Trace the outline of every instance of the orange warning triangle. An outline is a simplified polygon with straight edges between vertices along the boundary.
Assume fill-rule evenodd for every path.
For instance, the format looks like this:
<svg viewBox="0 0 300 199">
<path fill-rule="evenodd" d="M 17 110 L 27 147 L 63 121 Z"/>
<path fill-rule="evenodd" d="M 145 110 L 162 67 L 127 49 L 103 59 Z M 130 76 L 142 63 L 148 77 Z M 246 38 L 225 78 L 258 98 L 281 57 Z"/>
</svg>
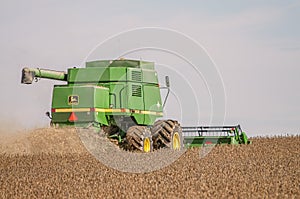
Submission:
<svg viewBox="0 0 300 199">
<path fill-rule="evenodd" d="M 69 121 L 72 122 L 79 120 L 78 119 L 78 117 L 74 114 L 76 113 L 72 112 L 69 118 Z"/>
</svg>

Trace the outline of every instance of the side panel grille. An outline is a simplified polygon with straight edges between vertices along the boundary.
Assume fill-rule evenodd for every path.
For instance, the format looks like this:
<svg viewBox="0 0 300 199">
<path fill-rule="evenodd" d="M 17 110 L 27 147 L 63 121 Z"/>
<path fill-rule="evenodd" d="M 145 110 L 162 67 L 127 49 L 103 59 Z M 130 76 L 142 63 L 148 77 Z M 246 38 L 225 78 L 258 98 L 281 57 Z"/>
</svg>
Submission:
<svg viewBox="0 0 300 199">
<path fill-rule="evenodd" d="M 142 97 L 142 89 L 141 85 L 132 85 L 132 96 L 138 97 Z"/>
<path fill-rule="evenodd" d="M 132 71 L 131 75 L 133 75 L 131 77 L 133 81 L 136 81 L 141 82 L 142 80 L 142 75 L 140 71 Z"/>
</svg>

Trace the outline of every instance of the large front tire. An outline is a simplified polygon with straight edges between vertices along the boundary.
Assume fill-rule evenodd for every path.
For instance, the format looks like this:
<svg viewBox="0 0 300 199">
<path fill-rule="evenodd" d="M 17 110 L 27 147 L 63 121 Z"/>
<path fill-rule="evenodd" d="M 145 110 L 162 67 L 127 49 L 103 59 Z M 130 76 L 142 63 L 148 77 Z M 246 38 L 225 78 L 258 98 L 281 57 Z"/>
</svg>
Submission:
<svg viewBox="0 0 300 199">
<path fill-rule="evenodd" d="M 138 150 L 144 152 L 151 152 L 153 149 L 153 143 L 151 133 L 149 129 L 147 127 L 143 126 L 132 126 L 127 130 L 126 137 L 127 142 L 130 149 L 134 150 Z"/>
<path fill-rule="evenodd" d="M 152 136 L 154 149 L 167 148 L 169 148 L 175 150 L 180 150 L 184 147 L 183 142 L 182 130 L 179 123 L 177 121 L 169 120 L 158 120 L 160 121 L 156 121 L 151 129 Z"/>
</svg>

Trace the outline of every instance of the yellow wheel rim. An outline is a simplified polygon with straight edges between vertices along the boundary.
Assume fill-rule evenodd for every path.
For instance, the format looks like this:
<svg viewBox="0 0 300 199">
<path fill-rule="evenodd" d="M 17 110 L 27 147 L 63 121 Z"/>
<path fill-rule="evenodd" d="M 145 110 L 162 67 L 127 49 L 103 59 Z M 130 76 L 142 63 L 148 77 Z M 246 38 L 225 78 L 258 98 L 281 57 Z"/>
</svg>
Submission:
<svg viewBox="0 0 300 199">
<path fill-rule="evenodd" d="M 179 150 L 180 148 L 180 140 L 179 133 L 177 132 L 175 132 L 173 136 L 173 149 L 175 150 Z"/>
<path fill-rule="evenodd" d="M 145 138 L 143 142 L 143 146 L 144 152 L 150 152 L 151 146 L 150 139 L 149 138 Z"/>
</svg>

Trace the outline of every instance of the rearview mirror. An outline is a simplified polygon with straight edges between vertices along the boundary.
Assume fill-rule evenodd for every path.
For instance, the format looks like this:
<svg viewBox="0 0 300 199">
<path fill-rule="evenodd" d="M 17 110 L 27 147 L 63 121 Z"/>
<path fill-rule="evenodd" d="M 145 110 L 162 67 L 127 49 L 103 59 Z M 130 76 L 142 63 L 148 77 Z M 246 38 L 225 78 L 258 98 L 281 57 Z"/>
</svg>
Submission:
<svg viewBox="0 0 300 199">
<path fill-rule="evenodd" d="M 169 88 L 170 86 L 169 76 L 165 76 L 165 82 L 167 87 Z"/>
</svg>

